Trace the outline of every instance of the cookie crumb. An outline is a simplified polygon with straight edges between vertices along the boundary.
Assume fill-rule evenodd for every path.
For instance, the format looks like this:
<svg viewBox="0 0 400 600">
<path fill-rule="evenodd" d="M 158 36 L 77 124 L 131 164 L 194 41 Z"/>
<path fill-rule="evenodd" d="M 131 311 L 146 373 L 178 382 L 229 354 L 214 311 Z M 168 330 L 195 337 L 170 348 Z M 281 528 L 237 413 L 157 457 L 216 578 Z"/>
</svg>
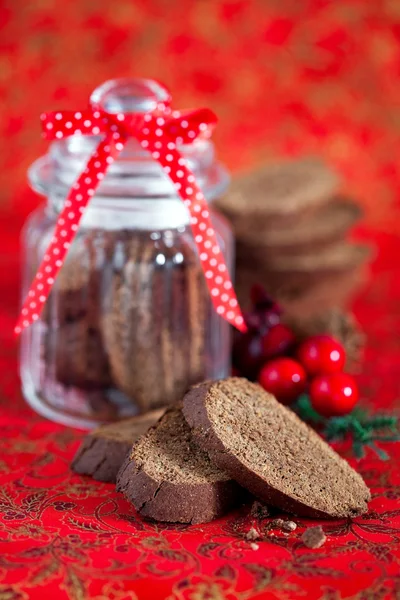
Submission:
<svg viewBox="0 0 400 600">
<path fill-rule="evenodd" d="M 290 521 L 284 521 L 284 525 L 283 523 L 282 528 L 284 531 L 290 532 L 294 531 L 297 529 L 297 525 L 294 521 Z"/>
<path fill-rule="evenodd" d="M 270 512 L 269 508 L 258 501 L 254 501 L 252 505 L 250 513 L 252 517 L 260 519 L 262 519 L 266 518 L 270 516 Z"/>
<path fill-rule="evenodd" d="M 245 534 L 245 536 L 246 540 L 251 541 L 252 541 L 256 540 L 260 538 L 260 535 L 258 531 L 253 527 Z"/>
<path fill-rule="evenodd" d="M 253 542 L 253 543 L 250 544 L 251 549 L 255 551 L 259 549 L 259 545 L 258 544 Z"/>
<path fill-rule="evenodd" d="M 316 527 L 311 527 L 305 530 L 301 537 L 301 539 L 306 547 L 313 549 L 319 548 L 326 542 L 326 537 L 324 532 L 321 526 L 314 526 Z"/>
<path fill-rule="evenodd" d="M 271 522 L 271 526 L 274 528 L 279 528 L 279 529 L 283 528 L 285 522 L 284 520 L 280 518 L 276 518 Z"/>
<path fill-rule="evenodd" d="M 274 528 L 280 529 L 285 532 L 291 532 L 296 530 L 298 525 L 294 522 L 290 520 L 286 520 L 279 518 L 275 518 L 271 523 L 271 527 Z"/>
</svg>

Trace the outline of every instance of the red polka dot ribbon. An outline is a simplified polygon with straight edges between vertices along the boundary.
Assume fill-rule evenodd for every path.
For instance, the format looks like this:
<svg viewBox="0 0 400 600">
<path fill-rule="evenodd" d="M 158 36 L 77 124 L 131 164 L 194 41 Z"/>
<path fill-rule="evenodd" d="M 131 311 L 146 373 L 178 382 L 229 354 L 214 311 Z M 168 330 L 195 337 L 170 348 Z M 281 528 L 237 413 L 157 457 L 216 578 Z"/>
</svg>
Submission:
<svg viewBox="0 0 400 600">
<path fill-rule="evenodd" d="M 160 163 L 165 173 L 169 176 L 190 214 L 190 222 L 204 274 L 216 312 L 242 332 L 246 328 L 226 264 L 211 221 L 207 202 L 192 173 L 177 146 L 190 143 L 201 137 L 209 137 L 217 119 L 211 110 L 203 109 L 183 112 L 172 110 L 166 102 L 158 103 L 151 113 L 109 113 L 97 105 L 92 105 L 88 110 L 78 111 L 48 112 L 41 116 L 44 137 L 49 140 L 58 140 L 71 135 L 104 135 L 85 168 L 71 188 L 65 201 L 64 207 L 59 216 L 53 236 L 30 288 L 15 329 L 17 335 L 38 318 L 77 231 L 86 206 L 112 163 L 123 149 L 129 137 L 134 136 L 145 150 L 151 153 L 152 157 Z"/>
</svg>

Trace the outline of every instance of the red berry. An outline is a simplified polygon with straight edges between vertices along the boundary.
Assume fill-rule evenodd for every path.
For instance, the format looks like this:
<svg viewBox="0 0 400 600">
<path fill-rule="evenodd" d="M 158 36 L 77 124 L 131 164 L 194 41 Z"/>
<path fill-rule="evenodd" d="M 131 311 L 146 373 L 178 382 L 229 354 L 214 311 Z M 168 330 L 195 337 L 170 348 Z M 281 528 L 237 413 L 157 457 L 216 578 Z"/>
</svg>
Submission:
<svg viewBox="0 0 400 600">
<path fill-rule="evenodd" d="M 238 334 L 234 342 L 233 349 L 233 365 L 241 375 L 250 379 L 256 379 L 260 369 L 264 362 L 263 358 L 262 343 L 262 337 L 256 333 L 249 331 L 243 334 Z"/>
<path fill-rule="evenodd" d="M 279 323 L 280 319 L 281 310 L 277 303 L 270 297 L 262 286 L 258 284 L 254 284 L 251 289 L 250 295 L 254 313 L 258 315 L 264 327 L 271 327 Z"/>
<path fill-rule="evenodd" d="M 297 358 L 310 376 L 337 373 L 343 370 L 345 362 L 345 351 L 342 345 L 332 337 L 325 335 L 311 337 L 304 341 L 300 346 L 297 353 Z"/>
<path fill-rule="evenodd" d="M 263 337 L 262 339 L 263 357 L 267 360 L 276 356 L 284 354 L 294 345 L 295 337 L 292 331 L 286 326 L 279 323 L 271 328 Z"/>
<path fill-rule="evenodd" d="M 278 306 L 272 298 L 268 294 L 263 286 L 259 284 L 255 284 L 251 287 L 250 294 L 250 298 L 253 306 L 256 310 L 271 311 L 275 312 L 280 315 L 280 310 Z"/>
<path fill-rule="evenodd" d="M 319 376 L 312 380 L 309 391 L 311 404 L 318 413 L 326 417 L 343 415 L 351 412 L 358 400 L 359 395 L 357 386 L 354 378 L 349 375 L 342 373 L 337 373 L 333 374 Z"/>
<path fill-rule="evenodd" d="M 261 335 L 267 331 L 267 327 L 264 321 L 263 316 L 258 313 L 254 312 L 246 312 L 243 316 L 249 332 L 253 332 L 253 335 Z"/>
<path fill-rule="evenodd" d="M 265 390 L 271 393 L 283 404 L 291 404 L 298 396 L 304 392 L 306 385 L 306 374 L 302 366 L 291 358 L 279 358 L 265 364 L 262 368 L 259 375 L 259 383 Z"/>
</svg>

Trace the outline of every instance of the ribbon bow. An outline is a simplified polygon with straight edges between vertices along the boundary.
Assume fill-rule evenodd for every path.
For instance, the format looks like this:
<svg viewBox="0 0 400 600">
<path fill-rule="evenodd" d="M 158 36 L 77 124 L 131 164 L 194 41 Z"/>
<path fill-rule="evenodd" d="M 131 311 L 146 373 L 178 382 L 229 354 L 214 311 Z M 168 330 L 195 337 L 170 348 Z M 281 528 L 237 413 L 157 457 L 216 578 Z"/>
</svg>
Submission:
<svg viewBox="0 0 400 600">
<path fill-rule="evenodd" d="M 157 104 L 153 111 L 144 113 L 109 113 L 99 104 L 91 101 L 89 109 L 81 111 L 48 112 L 41 115 L 44 138 L 50 140 L 59 140 L 70 135 L 104 135 L 102 139 L 68 194 L 63 209 L 59 215 L 53 236 L 30 288 L 15 329 L 17 334 L 37 320 L 76 233 L 81 219 L 90 199 L 111 165 L 118 156 L 131 136 L 135 137 L 146 151 L 150 152 L 173 182 L 176 190 L 190 212 L 190 222 L 204 274 L 216 312 L 241 331 L 245 331 L 246 327 L 210 217 L 207 202 L 192 173 L 177 146 L 183 144 L 189 144 L 199 137 L 209 137 L 216 122 L 216 117 L 210 109 L 199 109 L 191 111 L 176 111 L 171 109 L 168 100 Z"/>
</svg>

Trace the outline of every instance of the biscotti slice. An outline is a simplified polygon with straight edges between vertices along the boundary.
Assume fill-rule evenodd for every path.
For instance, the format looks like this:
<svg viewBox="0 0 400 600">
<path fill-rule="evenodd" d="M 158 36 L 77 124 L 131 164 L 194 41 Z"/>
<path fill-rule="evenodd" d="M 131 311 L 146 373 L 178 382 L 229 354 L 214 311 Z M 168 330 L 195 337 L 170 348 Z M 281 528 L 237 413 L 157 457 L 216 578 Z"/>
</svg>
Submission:
<svg viewBox="0 0 400 600">
<path fill-rule="evenodd" d="M 211 460 L 244 487 L 268 504 L 301 516 L 320 518 L 352 517 L 364 513 L 367 509 L 370 493 L 363 480 L 318 434 L 258 385 L 241 378 L 230 378 L 212 383 L 207 382 L 194 387 L 185 397 L 183 403 L 183 413 L 199 446 L 208 453 Z"/>
<path fill-rule="evenodd" d="M 169 408 L 161 418 L 133 447 L 131 452 L 126 459 L 117 477 L 117 490 L 122 492 L 143 517 L 166 522 L 196 523 L 207 522 L 222 515 L 238 503 L 242 490 L 227 474 L 210 461 L 207 453 L 198 448 L 193 441 L 191 431 L 181 411 L 181 406 Z"/>
<path fill-rule="evenodd" d="M 252 257 L 251 263 L 254 273 L 255 269 L 266 278 L 273 278 L 276 282 L 280 279 L 283 284 L 297 280 L 301 283 L 308 285 L 316 282 L 319 278 L 330 274 L 347 272 L 365 263 L 371 254 L 370 246 L 352 244 L 342 241 L 334 245 L 330 245 L 323 250 L 304 254 L 282 255 L 276 255 L 268 253 L 261 253 Z M 237 262 L 237 269 L 248 269 L 249 259 L 238 255 Z"/>
<path fill-rule="evenodd" d="M 148 232 L 135 232 L 121 247 L 125 262 L 121 261 L 121 256 L 115 252 L 111 277 L 104 287 L 102 329 L 103 337 L 110 364 L 114 384 L 133 403 L 138 405 L 142 411 L 173 404 L 182 399 L 183 395 L 190 386 L 205 378 L 207 333 L 204 323 L 205 314 L 209 307 L 209 297 L 202 270 L 196 251 L 186 238 L 170 238 L 168 233 L 156 234 L 160 237 L 156 239 Z"/>
<path fill-rule="evenodd" d="M 289 316 L 294 319 L 306 319 L 310 317 L 317 316 L 329 308 L 346 308 L 352 300 L 359 292 L 367 278 L 367 271 L 364 269 L 354 269 L 346 273 L 339 273 L 332 276 L 322 278 L 299 293 L 289 296 L 282 295 L 279 301 L 283 311 Z"/>
<path fill-rule="evenodd" d="M 45 305 L 40 318 L 54 327 L 56 322 L 59 327 L 77 320 L 86 319 L 89 325 L 98 327 L 100 311 L 100 295 L 102 271 L 104 259 L 104 249 L 100 250 L 99 245 L 100 235 L 87 234 L 82 238 L 78 237 L 71 246 L 65 262 L 60 270 L 49 298 Z M 104 247 L 108 243 L 107 239 L 100 239 Z"/>
<path fill-rule="evenodd" d="M 57 381 L 67 386 L 75 386 L 84 389 L 104 389 L 111 386 L 111 380 L 108 359 L 103 346 L 101 334 L 98 328 L 89 326 L 87 319 L 82 318 L 55 328 L 48 327 L 45 338 L 45 361 Z"/>
<path fill-rule="evenodd" d="M 95 480 L 107 482 L 115 482 L 117 474 L 133 443 L 153 425 L 163 414 L 164 410 L 156 410 L 145 414 L 102 426 L 94 430 L 86 435 L 71 464 L 72 470 L 79 474 L 92 476 Z"/>
<path fill-rule="evenodd" d="M 276 273 L 282 273 L 283 276 L 294 273 L 315 273 L 342 272 L 359 266 L 364 263 L 371 255 L 371 250 L 369 246 L 365 245 L 357 245 L 342 241 L 319 252 L 310 252 L 306 254 L 296 254 L 285 256 L 274 256 L 266 257 L 265 265 Z"/>
<path fill-rule="evenodd" d="M 332 196 L 337 193 L 339 182 L 337 175 L 326 165 L 318 159 L 308 158 L 294 161 L 288 161 L 266 165 L 256 171 L 235 180 L 229 193 L 217 201 L 218 208 L 233 222 L 236 235 L 246 235 L 247 230 L 262 231 L 265 223 L 288 223 L 291 217 L 297 219 L 299 215 L 315 209 L 329 202 Z"/>
<path fill-rule="evenodd" d="M 299 276 L 285 279 L 278 277 L 271 273 L 267 274 L 256 271 L 251 272 L 248 268 L 237 270 L 235 288 L 241 307 L 250 308 L 250 293 L 252 285 L 258 283 L 264 286 L 267 291 L 282 307 L 284 314 L 294 318 L 305 319 L 333 307 L 344 307 L 364 282 L 366 275 L 365 269 L 355 268 L 342 273 L 333 273 L 314 279 L 306 278 L 303 282 Z"/>
<path fill-rule="evenodd" d="M 309 217 L 287 227 L 275 228 L 257 234 L 252 231 L 248 231 L 248 236 L 242 236 L 237 245 L 237 254 L 250 257 L 266 252 L 277 255 L 315 252 L 317 248 L 323 248 L 327 245 L 338 241 L 344 237 L 349 229 L 361 218 L 362 214 L 361 208 L 355 202 L 339 197 L 330 203 L 312 212 Z"/>
<path fill-rule="evenodd" d="M 47 325 L 44 330 L 43 341 L 47 376 L 66 386 L 72 386 L 86 389 L 106 389 L 112 386 L 108 357 L 104 346 L 100 323 L 103 272 L 107 264 L 106 255 L 111 244 L 111 234 L 90 232 L 76 239 L 72 245 L 66 261 L 60 271 L 40 318 Z"/>
</svg>

